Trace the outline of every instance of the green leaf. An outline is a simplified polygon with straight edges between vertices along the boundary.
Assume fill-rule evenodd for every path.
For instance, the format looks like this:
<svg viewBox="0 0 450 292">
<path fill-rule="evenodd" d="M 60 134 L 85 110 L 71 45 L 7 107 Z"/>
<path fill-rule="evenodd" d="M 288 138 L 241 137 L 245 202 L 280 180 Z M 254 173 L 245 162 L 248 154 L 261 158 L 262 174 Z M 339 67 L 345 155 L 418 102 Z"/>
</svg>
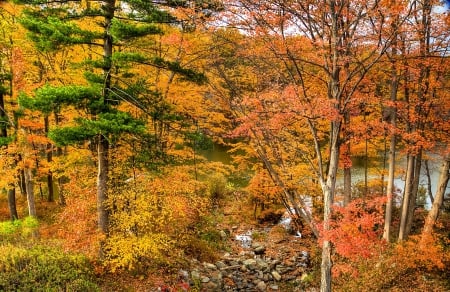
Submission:
<svg viewBox="0 0 450 292">
<path fill-rule="evenodd" d="M 85 44 L 90 44 L 94 42 L 94 40 L 100 38 L 100 34 L 90 31 L 81 29 L 73 23 L 63 21 L 53 16 L 49 16 L 46 18 L 37 18 L 31 13 L 29 11 L 25 11 L 25 16 L 18 21 L 29 31 L 28 36 L 36 45 L 37 48 L 42 51 L 52 51 L 57 50 L 66 45 Z"/>
<path fill-rule="evenodd" d="M 113 36 L 117 40 L 128 40 L 134 38 L 146 36 L 148 35 L 163 34 L 163 31 L 157 26 L 153 24 L 138 25 L 115 19 L 113 19 L 112 24 L 110 31 Z"/>
<path fill-rule="evenodd" d="M 56 145 L 60 146 L 64 146 L 71 145 L 83 142 L 92 138 L 97 134 L 90 129 L 85 128 L 81 126 L 76 126 L 74 127 L 63 127 L 57 128 L 50 130 L 48 135 L 50 139 L 54 141 Z"/>
</svg>

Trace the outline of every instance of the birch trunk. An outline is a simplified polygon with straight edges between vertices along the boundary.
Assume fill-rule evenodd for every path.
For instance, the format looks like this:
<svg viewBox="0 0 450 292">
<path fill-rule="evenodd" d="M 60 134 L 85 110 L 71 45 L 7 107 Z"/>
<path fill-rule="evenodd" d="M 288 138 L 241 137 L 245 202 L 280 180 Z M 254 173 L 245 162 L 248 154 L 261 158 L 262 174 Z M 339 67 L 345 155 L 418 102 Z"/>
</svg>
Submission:
<svg viewBox="0 0 450 292">
<path fill-rule="evenodd" d="M 414 167 L 415 157 L 411 155 L 407 157 L 407 170 L 403 197 L 402 204 L 401 216 L 399 233 L 398 240 L 399 241 L 405 240 L 407 238 L 406 227 L 408 214 L 409 206 L 411 200 L 410 199 L 412 195 L 412 187 L 414 176 Z"/>
<path fill-rule="evenodd" d="M 26 168 L 24 172 L 25 174 L 25 180 L 27 196 L 27 201 L 29 213 L 30 218 L 31 217 L 36 217 L 35 197 L 34 192 L 34 183 L 33 178 L 32 171 L 30 168 Z"/>
<path fill-rule="evenodd" d="M 340 122 L 336 121 L 332 122 L 331 131 L 331 142 L 330 159 L 326 183 L 322 183 L 322 189 L 324 197 L 324 204 L 323 209 L 324 213 L 323 222 L 323 226 L 324 232 L 330 231 L 331 209 L 334 198 L 336 179 L 339 157 L 339 142 Z M 325 237 L 322 248 L 321 277 L 321 292 L 328 292 L 332 291 L 331 270 L 332 269 L 331 252 L 332 247 L 330 241 Z"/>
<path fill-rule="evenodd" d="M 434 224 L 435 224 L 438 217 L 439 211 L 442 205 L 449 179 L 450 172 L 450 156 L 447 156 L 444 162 L 442 163 L 440 173 L 437 189 L 432 207 L 427 216 L 422 234 L 422 237 L 426 236 L 431 235 L 433 228 Z"/>
<path fill-rule="evenodd" d="M 394 182 L 395 162 L 396 150 L 395 152 L 396 142 L 396 138 L 394 134 L 391 137 L 389 153 L 389 169 L 387 187 L 387 198 L 385 214 L 385 221 L 383 237 L 387 242 L 390 242 L 390 238 L 392 219 L 393 200 L 394 192 Z"/>
</svg>

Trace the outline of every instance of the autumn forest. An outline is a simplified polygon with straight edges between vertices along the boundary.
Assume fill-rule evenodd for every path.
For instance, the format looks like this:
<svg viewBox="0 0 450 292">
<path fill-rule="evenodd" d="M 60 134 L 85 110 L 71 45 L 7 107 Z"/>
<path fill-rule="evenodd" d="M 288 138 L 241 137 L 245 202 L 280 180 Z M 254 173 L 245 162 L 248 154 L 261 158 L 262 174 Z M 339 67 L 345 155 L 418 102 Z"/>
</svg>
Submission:
<svg viewBox="0 0 450 292">
<path fill-rule="evenodd" d="M 440 0 L 293 0 L 237 0 L 154 0 L 13 0 L 0 3 L 0 291 L 446 291 L 450 291 L 450 3 Z"/>
</svg>

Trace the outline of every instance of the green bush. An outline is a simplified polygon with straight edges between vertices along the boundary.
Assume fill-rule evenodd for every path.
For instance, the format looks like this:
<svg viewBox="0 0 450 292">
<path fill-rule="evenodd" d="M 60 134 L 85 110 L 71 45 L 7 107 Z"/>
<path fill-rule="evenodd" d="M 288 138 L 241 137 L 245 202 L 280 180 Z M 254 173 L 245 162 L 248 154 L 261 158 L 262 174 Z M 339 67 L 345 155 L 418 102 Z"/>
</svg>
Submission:
<svg viewBox="0 0 450 292">
<path fill-rule="evenodd" d="M 88 260 L 83 256 L 63 253 L 62 251 L 47 247 L 39 246 L 28 248 L 9 245 L 0 246 L 0 291 L 100 291 L 94 281 L 93 270 Z"/>
<path fill-rule="evenodd" d="M 19 220 L 0 222 L 0 241 L 6 241 L 18 237 L 16 236 L 23 237 L 27 237 L 31 235 L 35 231 L 38 226 L 38 220 L 33 217 L 26 217 L 25 219 Z"/>
</svg>

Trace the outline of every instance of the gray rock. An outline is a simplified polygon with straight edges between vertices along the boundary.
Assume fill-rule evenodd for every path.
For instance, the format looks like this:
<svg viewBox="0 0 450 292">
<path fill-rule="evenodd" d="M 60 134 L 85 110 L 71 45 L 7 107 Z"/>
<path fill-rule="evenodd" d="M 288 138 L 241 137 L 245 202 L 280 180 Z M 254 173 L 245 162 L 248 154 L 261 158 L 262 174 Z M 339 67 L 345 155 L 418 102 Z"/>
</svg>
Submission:
<svg viewBox="0 0 450 292">
<path fill-rule="evenodd" d="M 223 262 L 221 261 L 217 261 L 215 264 L 216 267 L 220 269 L 222 269 L 228 266 Z"/>
<path fill-rule="evenodd" d="M 256 262 L 257 268 L 264 271 L 268 269 L 269 268 L 269 264 L 265 261 L 261 259 L 257 258 L 259 259 L 256 259 Z"/>
<path fill-rule="evenodd" d="M 210 278 L 206 276 L 202 276 L 201 278 L 201 282 L 203 283 L 207 283 L 210 282 Z"/>
<path fill-rule="evenodd" d="M 264 273 L 262 271 L 258 271 L 257 276 L 258 279 L 263 280 L 264 280 Z"/>
<path fill-rule="evenodd" d="M 266 249 L 266 247 L 261 245 L 257 246 L 253 249 L 253 250 L 256 255 L 260 255 L 265 253 Z"/>
<path fill-rule="evenodd" d="M 260 291 L 265 291 L 267 290 L 267 286 L 265 282 L 264 281 L 260 281 L 256 286 L 259 292 Z"/>
<path fill-rule="evenodd" d="M 243 265 L 247 267 L 247 268 L 251 270 L 255 270 L 256 269 L 257 261 L 254 259 L 248 259 L 243 261 Z"/>
<path fill-rule="evenodd" d="M 276 270 L 275 270 L 271 272 L 271 274 L 276 281 L 280 281 L 282 277 L 281 276 Z"/>
<path fill-rule="evenodd" d="M 211 263 L 203 263 L 204 267 L 211 270 L 216 270 L 217 268 L 217 266 Z"/>
<path fill-rule="evenodd" d="M 199 271 L 195 270 L 192 270 L 191 273 L 191 277 L 194 281 L 196 280 L 200 280 L 200 275 Z"/>
<path fill-rule="evenodd" d="M 220 230 L 219 233 L 220 236 L 222 240 L 227 240 L 228 236 L 228 235 L 224 230 Z"/>
</svg>

